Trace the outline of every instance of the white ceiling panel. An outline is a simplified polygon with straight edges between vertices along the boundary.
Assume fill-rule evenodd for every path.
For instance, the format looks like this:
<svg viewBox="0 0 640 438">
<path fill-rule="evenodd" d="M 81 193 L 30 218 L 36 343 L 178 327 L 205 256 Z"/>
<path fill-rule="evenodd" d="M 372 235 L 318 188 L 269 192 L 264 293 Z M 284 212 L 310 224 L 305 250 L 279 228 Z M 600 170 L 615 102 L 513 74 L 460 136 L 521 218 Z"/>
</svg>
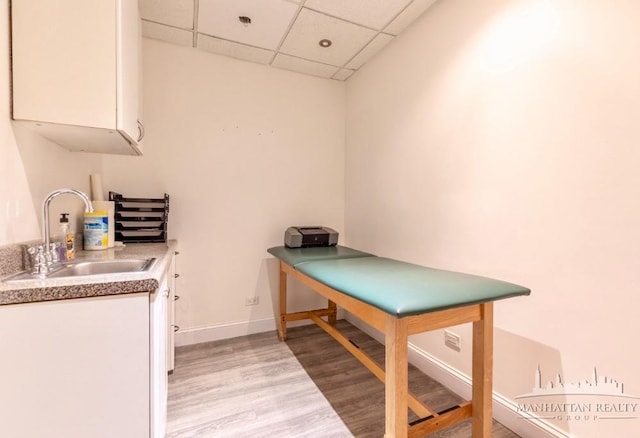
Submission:
<svg viewBox="0 0 640 438">
<path fill-rule="evenodd" d="M 139 0 L 139 9 L 142 18 L 147 20 L 170 25 L 186 29 L 193 29 L 194 19 L 194 0 Z"/>
<path fill-rule="evenodd" d="M 390 35 L 380 33 L 354 58 L 350 62 L 346 64 L 346 67 L 352 69 L 357 70 L 391 41 L 394 37 Z"/>
<path fill-rule="evenodd" d="M 384 31 L 395 35 L 399 35 L 403 31 L 427 9 L 434 4 L 438 0 L 414 0 Z"/>
<path fill-rule="evenodd" d="M 191 31 L 159 24 L 152 22 L 142 21 L 142 32 L 143 36 L 183 46 L 193 46 L 193 32 Z"/>
<path fill-rule="evenodd" d="M 345 69 L 341 69 L 336 73 L 334 74 L 332 78 L 338 80 L 344 81 L 350 77 L 355 71 L 356 70 Z"/>
<path fill-rule="evenodd" d="M 342 66 L 364 47 L 375 35 L 375 31 L 303 8 L 279 51 L 283 53 L 314 61 L 338 66 Z M 329 39 L 333 42 L 330 47 L 324 48 L 319 45 L 319 41 L 323 39 Z"/>
<path fill-rule="evenodd" d="M 411 0 L 307 0 L 303 6 L 352 22 L 370 27 L 380 30 L 390 22 Z"/>
<path fill-rule="evenodd" d="M 337 70 L 336 67 L 299 58 L 282 54 L 278 54 L 272 64 L 272 66 L 311 75 L 327 78 L 331 78 Z"/>
<path fill-rule="evenodd" d="M 295 2 L 283 0 L 199 0 L 198 32 L 207 34 L 216 37 L 272 50 L 276 50 L 299 8 Z M 238 19 L 242 16 L 251 18 L 251 24 L 244 24 Z"/>
<path fill-rule="evenodd" d="M 176 44 L 195 47 L 202 50 L 271 66 L 338 80 L 345 80 L 388 44 L 392 38 L 400 33 L 437 0 L 138 0 L 144 36 Z M 325 48 L 318 45 L 321 39 L 331 40 L 332 44 Z M 245 23 L 241 22 L 240 17 L 248 17 L 251 23 Z"/>
<path fill-rule="evenodd" d="M 267 50 L 229 41 L 223 40 L 205 35 L 199 33 L 197 41 L 197 48 L 207 51 L 244 60 L 262 64 L 269 64 L 275 53 L 272 51 Z"/>
</svg>

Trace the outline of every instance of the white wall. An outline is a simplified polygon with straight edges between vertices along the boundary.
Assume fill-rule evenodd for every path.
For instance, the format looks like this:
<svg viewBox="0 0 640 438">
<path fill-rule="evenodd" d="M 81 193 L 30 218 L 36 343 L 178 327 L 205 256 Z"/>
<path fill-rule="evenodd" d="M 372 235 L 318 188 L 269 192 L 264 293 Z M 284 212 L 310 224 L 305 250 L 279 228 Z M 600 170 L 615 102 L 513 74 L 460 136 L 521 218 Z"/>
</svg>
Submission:
<svg viewBox="0 0 640 438">
<path fill-rule="evenodd" d="M 190 342 L 240 334 L 239 330 L 208 330 L 235 324 L 242 330 L 265 330 L 273 326 L 273 300 L 270 294 L 277 290 L 276 262 L 265 252 L 268 247 L 282 244 L 285 227 L 295 224 L 324 224 L 342 231 L 344 218 L 344 156 L 345 84 L 252 64 L 150 40 L 144 42 L 144 98 L 146 133 L 144 157 L 115 156 L 70 152 L 11 121 L 10 90 L 9 33 L 0 34 L 0 157 L 0 245 L 41 239 L 41 202 L 54 188 L 71 187 L 90 193 L 89 174 L 101 172 L 105 188 L 130 196 L 161 196 L 165 191 L 171 195 L 169 236 L 180 240 L 178 322 L 185 333 L 195 329 L 195 335 L 184 340 Z M 84 204 L 73 196 L 62 196 L 51 204 L 52 231 L 56 228 L 59 212 L 70 211 L 79 225 Z M 306 307 L 318 301 L 314 294 L 293 293 L 291 308 Z M 259 295 L 259 306 L 245 307 L 245 298 Z M 2 29 L 8 29 L 9 13 L 1 15 Z M 8 11 L 7 1 L 0 1 L 0 9 Z"/>
<path fill-rule="evenodd" d="M 631 1 L 442 0 L 347 83 L 345 114 L 345 85 L 146 40 L 144 44 L 146 145 L 144 157 L 118 157 L 70 153 L 10 122 L 8 30 L 0 38 L 0 245 L 39 238 L 39 206 L 46 192 L 65 185 L 89 191 L 88 174 L 102 171 L 106 188 L 134 197 L 171 193 L 170 236 L 180 240 L 178 322 L 185 331 L 272 318 L 276 267 L 264 249 L 281 243 L 283 230 L 291 224 L 320 223 L 338 228 L 349 246 L 423 264 L 499 278 L 532 287 L 532 297 L 501 301 L 496 306 L 496 389 L 510 399 L 530 389 L 538 362 L 547 381 L 560 372 L 568 382 L 589 378 L 592 367 L 625 383 L 626 393 L 640 395 L 639 355 L 632 336 L 640 328 L 636 315 L 640 252 L 640 172 L 640 123 L 639 3 Z M 469 327 L 459 327 L 464 342 L 461 354 L 444 348 L 440 332 L 413 338 L 414 344 L 468 374 Z M 558 425 L 576 436 L 602 436 L 600 425 L 565 421 Z M 630 437 L 637 422 L 608 422 L 608 434 Z M 256 294 L 262 302 L 258 307 L 244 307 L 245 297 Z M 308 305 L 313 299 L 305 296 L 293 306 Z M 0 28 L 8 29 L 8 15 L 2 14 Z M 8 11 L 7 0 L 0 0 L 0 9 Z M 346 153 L 343 157 L 346 119 Z"/>
<path fill-rule="evenodd" d="M 266 252 L 267 247 L 282 245 L 285 227 L 298 224 L 323 224 L 343 231 L 344 211 L 344 153 L 345 87 L 343 83 L 311 77 L 146 39 L 144 43 L 144 117 L 146 132 L 143 158 L 104 156 L 104 188 L 134 197 L 155 197 L 170 193 L 169 237 L 179 239 L 178 282 L 177 322 L 182 328 L 179 342 L 191 342 L 226 335 L 221 330 L 225 325 L 239 323 L 245 330 L 247 320 L 254 324 L 274 316 L 271 293 L 277 291 L 277 265 Z M 245 298 L 256 295 L 261 299 L 259 306 L 245 307 Z M 273 321 L 259 327 L 273 327 Z"/>
<path fill-rule="evenodd" d="M 546 382 L 560 372 L 568 383 L 591 378 L 591 368 L 625 383 L 626 392 L 640 397 L 640 374 L 636 371 L 640 360 L 635 334 L 640 332 L 638 286 L 640 282 L 640 73 L 640 3 L 631 1 L 537 0 L 486 0 L 482 1 L 442 0 L 348 82 L 345 217 L 348 246 L 430 266 L 489 276 L 525 285 L 533 289 L 531 296 L 496 303 L 496 390 L 509 398 L 530 391 L 538 362 Z M 461 354 L 445 348 L 441 331 L 413 338 L 413 343 L 468 375 L 471 339 L 468 326 L 455 329 L 464 336 Z M 613 420 L 597 422 L 561 421 L 556 425 L 578 436 L 632 436 L 640 420 Z"/>
</svg>

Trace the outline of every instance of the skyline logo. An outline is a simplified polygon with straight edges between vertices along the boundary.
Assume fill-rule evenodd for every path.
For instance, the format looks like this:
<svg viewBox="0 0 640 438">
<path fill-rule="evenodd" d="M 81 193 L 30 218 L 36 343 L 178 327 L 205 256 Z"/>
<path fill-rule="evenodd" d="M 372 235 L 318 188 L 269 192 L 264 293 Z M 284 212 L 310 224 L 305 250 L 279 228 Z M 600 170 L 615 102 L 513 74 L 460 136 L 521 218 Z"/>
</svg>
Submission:
<svg viewBox="0 0 640 438">
<path fill-rule="evenodd" d="M 516 396 L 518 413 L 525 418 L 533 418 L 568 421 L 625 420 L 636 420 L 640 418 L 640 397 L 624 393 L 624 384 L 613 378 L 599 375 L 596 367 L 594 367 L 590 379 L 585 379 L 575 382 L 565 383 L 560 373 L 552 380 L 543 385 L 541 369 L 539 363 L 534 376 L 534 384 L 531 392 Z"/>
<path fill-rule="evenodd" d="M 636 399 L 640 398 L 630 395 L 624 394 L 624 384 L 614 379 L 605 376 L 599 377 L 596 366 L 593 369 L 591 380 L 586 379 L 573 383 L 564 383 L 561 374 L 557 374 L 555 380 L 550 380 L 543 388 L 540 366 L 538 365 L 536 370 L 533 389 L 531 393 L 520 395 L 515 397 L 516 399 L 528 397 L 534 397 L 546 395 L 567 395 L 590 394 L 617 396 L 627 397 Z"/>
</svg>

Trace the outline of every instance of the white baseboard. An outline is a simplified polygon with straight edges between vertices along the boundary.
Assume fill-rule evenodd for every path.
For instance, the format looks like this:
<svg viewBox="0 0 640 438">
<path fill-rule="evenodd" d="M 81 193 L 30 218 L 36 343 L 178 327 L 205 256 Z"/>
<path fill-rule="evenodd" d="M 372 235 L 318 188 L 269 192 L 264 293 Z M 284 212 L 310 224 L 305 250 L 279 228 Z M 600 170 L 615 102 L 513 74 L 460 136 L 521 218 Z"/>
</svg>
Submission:
<svg viewBox="0 0 640 438">
<path fill-rule="evenodd" d="M 176 347 L 226 339 L 253 334 L 271 331 L 276 331 L 276 325 L 274 316 L 266 318 L 247 321 L 242 321 L 232 322 L 197 328 L 181 329 L 175 333 L 175 343 Z M 303 325 L 314 324 L 309 320 L 287 322 L 287 327 L 294 327 Z M 342 309 L 338 309 L 337 317 L 340 319 L 344 317 Z"/>
<path fill-rule="evenodd" d="M 198 328 L 182 329 L 175 333 L 175 343 L 176 347 L 214 341 L 270 331 L 276 331 L 275 318 L 271 317 L 257 320 L 233 322 Z"/>
<path fill-rule="evenodd" d="M 493 415 L 495 419 L 511 430 L 523 437 L 530 438 L 570 438 L 570 435 L 544 420 L 536 418 L 525 418 L 518 413 L 517 404 L 513 401 L 494 391 L 493 396 Z M 447 388 L 466 400 L 471 400 L 471 378 L 465 374 L 447 364 L 409 342 L 409 362 L 420 370 L 440 383 Z M 351 314 L 346 313 L 346 319 L 352 324 L 375 339 L 384 344 L 384 337 L 381 333 Z"/>
</svg>

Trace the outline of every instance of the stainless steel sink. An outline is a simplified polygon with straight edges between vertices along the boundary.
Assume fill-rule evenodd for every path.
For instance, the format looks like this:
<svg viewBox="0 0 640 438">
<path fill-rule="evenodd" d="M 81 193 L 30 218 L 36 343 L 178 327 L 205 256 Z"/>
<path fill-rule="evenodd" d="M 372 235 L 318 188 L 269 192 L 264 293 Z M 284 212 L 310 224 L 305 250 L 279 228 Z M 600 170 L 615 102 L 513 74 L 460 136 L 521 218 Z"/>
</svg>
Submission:
<svg viewBox="0 0 640 438">
<path fill-rule="evenodd" d="M 149 270 L 155 261 L 155 258 L 151 259 L 122 259 L 99 261 L 88 261 L 66 264 L 62 269 L 54 271 L 47 276 L 47 278 L 56 278 L 106 274 L 119 273 L 127 273 L 145 271 Z"/>
<path fill-rule="evenodd" d="M 123 259 L 71 262 L 63 264 L 59 267 L 44 275 L 40 274 L 32 274 L 28 272 L 21 273 L 3 280 L 5 282 L 45 279 L 54 278 L 69 278 L 96 275 L 143 272 L 150 270 L 156 261 L 156 258 L 148 258 L 144 259 Z"/>
</svg>

